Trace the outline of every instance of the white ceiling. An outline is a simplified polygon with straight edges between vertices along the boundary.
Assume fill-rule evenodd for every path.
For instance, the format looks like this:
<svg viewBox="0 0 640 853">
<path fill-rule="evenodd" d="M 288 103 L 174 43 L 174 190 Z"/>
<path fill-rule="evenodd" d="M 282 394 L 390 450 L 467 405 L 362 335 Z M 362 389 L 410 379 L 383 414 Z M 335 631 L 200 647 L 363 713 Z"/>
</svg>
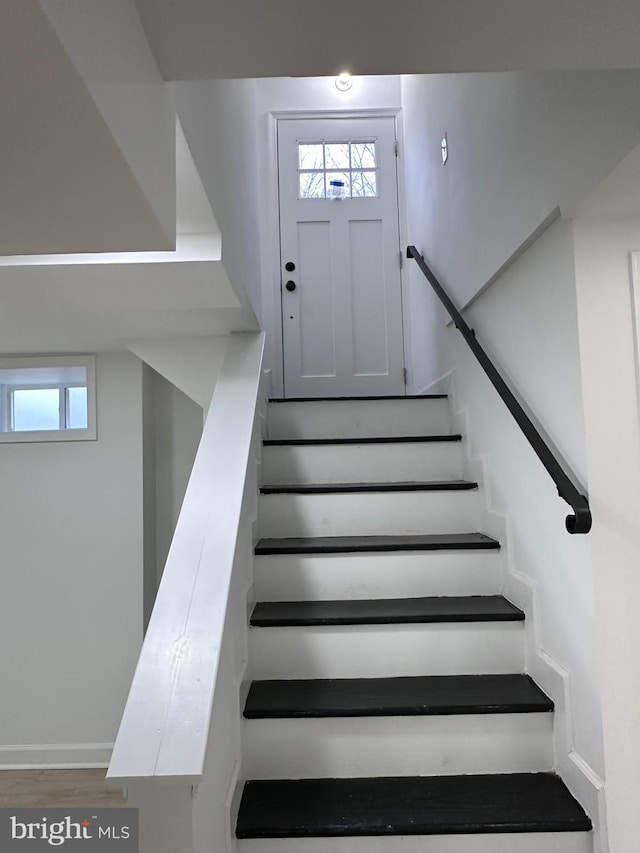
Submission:
<svg viewBox="0 0 640 853">
<path fill-rule="evenodd" d="M 36 0 L 3 3 L 0 31 L 0 152 L 0 255 L 57 252 L 171 249 L 172 245 L 149 202 L 89 92 Z"/>
<path fill-rule="evenodd" d="M 383 74 L 530 69 L 640 68 L 640 3 L 623 0 L 422 0 L 212 0 L 136 0 L 151 47 L 165 80 L 247 77 L 332 75 L 345 68 L 356 74 Z"/>
</svg>

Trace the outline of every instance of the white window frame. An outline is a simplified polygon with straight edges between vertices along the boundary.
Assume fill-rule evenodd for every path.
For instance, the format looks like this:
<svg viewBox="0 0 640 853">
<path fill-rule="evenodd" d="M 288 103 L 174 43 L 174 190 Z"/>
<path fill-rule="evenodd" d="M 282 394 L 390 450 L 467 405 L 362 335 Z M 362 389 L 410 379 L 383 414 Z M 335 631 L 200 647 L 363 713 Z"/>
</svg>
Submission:
<svg viewBox="0 0 640 853">
<path fill-rule="evenodd" d="M 0 370 L 66 367 L 81 367 L 86 370 L 87 384 L 87 428 L 79 429 L 66 428 L 65 423 L 68 416 L 66 388 L 85 386 L 74 382 L 45 382 L 34 385 L 27 385 L 18 382 L 4 385 L 0 382 L 0 443 L 24 443 L 97 440 L 96 391 L 96 357 L 91 355 L 79 356 L 36 356 L 0 357 Z M 63 404 L 60 409 L 60 428 L 52 430 L 44 430 L 14 431 L 10 429 L 11 414 L 11 395 L 14 390 L 58 389 Z"/>
</svg>

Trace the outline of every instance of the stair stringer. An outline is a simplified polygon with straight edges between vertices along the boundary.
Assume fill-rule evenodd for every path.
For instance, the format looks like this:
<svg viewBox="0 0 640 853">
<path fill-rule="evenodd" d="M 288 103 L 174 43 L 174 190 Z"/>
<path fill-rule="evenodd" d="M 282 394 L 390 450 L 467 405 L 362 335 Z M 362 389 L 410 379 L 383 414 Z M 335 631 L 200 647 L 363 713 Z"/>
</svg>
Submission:
<svg viewBox="0 0 640 853">
<path fill-rule="evenodd" d="M 516 568 L 510 545 L 512 538 L 512 520 L 509 514 L 497 511 L 493 505 L 489 454 L 470 457 L 468 442 L 464 440 L 471 434 L 470 425 L 472 418 L 468 408 L 461 405 L 457 398 L 454 368 L 420 393 L 447 393 L 451 402 L 452 414 L 452 430 L 463 435 L 463 475 L 477 481 L 483 495 L 484 532 L 500 541 L 505 569 L 505 579 L 502 593 L 525 612 L 525 661 L 526 671 L 552 699 L 555 705 L 553 736 L 555 768 L 571 792 L 583 806 L 593 821 L 594 853 L 605 853 L 609 851 L 604 790 L 604 781 L 576 749 L 573 729 L 574 707 L 571 673 L 552 655 L 543 648 L 540 625 L 540 609 L 537 581 Z"/>
</svg>

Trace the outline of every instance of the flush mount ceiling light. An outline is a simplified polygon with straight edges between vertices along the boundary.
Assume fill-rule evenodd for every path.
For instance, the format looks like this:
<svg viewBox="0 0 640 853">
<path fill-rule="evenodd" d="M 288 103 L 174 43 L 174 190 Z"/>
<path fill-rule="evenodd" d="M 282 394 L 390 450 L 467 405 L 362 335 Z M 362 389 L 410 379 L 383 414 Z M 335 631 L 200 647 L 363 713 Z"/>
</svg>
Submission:
<svg viewBox="0 0 640 853">
<path fill-rule="evenodd" d="M 353 82 L 350 73 L 346 72 L 342 72 L 336 77 L 335 81 L 335 85 L 338 90 L 344 92 L 348 91 L 352 88 Z"/>
</svg>

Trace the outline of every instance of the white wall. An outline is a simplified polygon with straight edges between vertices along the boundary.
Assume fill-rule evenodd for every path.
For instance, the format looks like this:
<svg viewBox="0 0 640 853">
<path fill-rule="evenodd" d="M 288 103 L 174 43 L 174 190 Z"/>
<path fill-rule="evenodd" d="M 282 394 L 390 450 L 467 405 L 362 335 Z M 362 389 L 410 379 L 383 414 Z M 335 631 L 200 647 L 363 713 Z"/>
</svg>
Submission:
<svg viewBox="0 0 640 853">
<path fill-rule="evenodd" d="M 161 578 L 202 432 L 203 422 L 203 409 L 176 387 L 155 371 L 151 371 L 153 402 L 152 408 L 155 460 L 155 520 L 156 542 L 156 587 Z"/>
<path fill-rule="evenodd" d="M 533 613 L 518 584 L 508 580 L 507 593 L 528 609 L 529 631 L 534 631 L 534 616 L 539 632 L 527 664 L 534 677 L 547 678 L 535 656 L 540 650 L 571 673 L 573 741 L 560 731 L 567 747 L 575 749 L 598 775 L 604 774 L 594 598 L 589 537 L 568 535 L 563 521 L 571 508 L 559 498 L 554 485 L 456 329 L 439 324 L 438 346 L 441 369 L 455 370 L 454 401 L 466 414 L 467 451 L 471 457 L 486 458 L 491 511 L 510 519 L 508 548 L 510 569 L 532 580 L 537 590 L 537 613 Z M 480 296 L 464 316 L 502 371 L 525 400 L 580 479 L 586 480 L 585 445 L 571 222 L 558 220 L 500 279 Z M 564 707 L 564 696 L 555 694 L 554 699 Z M 504 542 L 504 530 L 495 529 Z"/>
<path fill-rule="evenodd" d="M 325 111 L 338 112 L 380 109 L 399 110 L 401 101 L 400 76 L 378 76 L 362 77 L 354 76 L 352 90 L 341 93 L 335 86 L 335 77 L 291 78 L 265 78 L 257 80 L 256 118 L 259 143 L 259 204 L 262 241 L 261 264 L 262 292 L 262 326 L 266 332 L 265 367 L 271 371 L 271 394 L 283 395 L 282 359 L 282 326 L 280 289 L 281 285 L 277 180 L 276 159 L 277 155 L 275 127 L 271 113 L 292 111 Z"/>
<path fill-rule="evenodd" d="M 580 201 L 634 145 L 640 132 L 637 110 L 632 108 L 640 89 L 640 77 L 635 74 L 501 74 L 402 79 L 409 243 L 415 243 L 461 307 L 473 300 L 464 317 L 577 476 L 592 491 L 592 472 L 587 460 L 583 398 L 582 331 L 578 325 L 573 227 L 560 213 L 572 215 Z M 600 781 L 605 772 L 599 655 L 594 536 L 569 536 L 563 522 L 570 511 L 453 326 L 414 263 L 405 269 L 410 305 L 411 390 L 446 389 L 451 373 L 454 402 L 464 413 L 470 456 L 484 460 L 491 513 L 487 525 L 508 542 L 509 574 L 505 593 L 528 610 L 528 669 L 556 700 L 556 762 L 559 770 L 602 829 Z M 448 132 L 449 162 L 441 165 L 440 138 Z M 506 518 L 506 533 L 499 519 Z"/>
<path fill-rule="evenodd" d="M 335 85 L 335 77 L 299 77 L 261 78 L 257 80 L 257 104 L 258 114 L 262 115 L 271 111 L 344 110 L 395 108 L 400 107 L 400 76 L 361 76 L 353 75 L 352 80 L 352 88 L 346 92 L 339 91 Z"/>
<path fill-rule="evenodd" d="M 0 537 L 2 543 L 0 617 L 3 653 L 0 657 L 0 679 L 3 685 L 2 713 L 0 723 L 0 762 L 33 763 L 52 761 L 83 762 L 105 752 L 86 745 L 108 744 L 114 741 L 141 644 L 143 623 L 142 598 L 143 575 L 141 362 L 127 353 L 103 353 L 97 359 L 98 441 L 6 444 L 0 448 L 0 476 L 3 486 Z M 67 745 L 43 756 L 37 745 Z"/>
<path fill-rule="evenodd" d="M 261 317 L 259 260 L 260 256 L 258 213 L 258 157 L 256 123 L 256 82 L 252 80 L 213 80 L 172 84 L 178 114 L 185 136 L 222 235 L 222 261 L 235 292 L 244 304 L 250 302 L 257 316 Z"/>
<path fill-rule="evenodd" d="M 423 251 L 461 305 L 466 303 L 498 270 L 555 208 L 560 207 L 564 215 L 571 215 L 584 197 L 640 139 L 640 112 L 636 109 L 640 93 L 640 72 L 575 72 L 571 73 L 519 73 L 407 76 L 402 78 L 407 185 L 409 189 L 409 241 Z M 450 157 L 445 167 L 441 163 L 440 140 L 447 132 Z"/>
<path fill-rule="evenodd" d="M 599 674 L 602 684 L 602 696 L 606 781 L 606 798 L 611 853 L 635 853 L 640 832 L 640 814 L 636 797 L 640 786 L 640 729 L 638 711 L 640 707 L 640 668 L 638 664 L 640 633 L 637 604 L 640 599 L 640 453 L 639 399 L 630 277 L 629 250 L 640 250 L 640 215 L 604 216 L 596 208 L 585 211 L 576 220 L 575 232 L 578 310 L 582 357 L 587 460 L 590 498 L 595 524 L 590 535 L 596 602 Z M 636 204 L 640 207 L 636 182 Z"/>
</svg>

